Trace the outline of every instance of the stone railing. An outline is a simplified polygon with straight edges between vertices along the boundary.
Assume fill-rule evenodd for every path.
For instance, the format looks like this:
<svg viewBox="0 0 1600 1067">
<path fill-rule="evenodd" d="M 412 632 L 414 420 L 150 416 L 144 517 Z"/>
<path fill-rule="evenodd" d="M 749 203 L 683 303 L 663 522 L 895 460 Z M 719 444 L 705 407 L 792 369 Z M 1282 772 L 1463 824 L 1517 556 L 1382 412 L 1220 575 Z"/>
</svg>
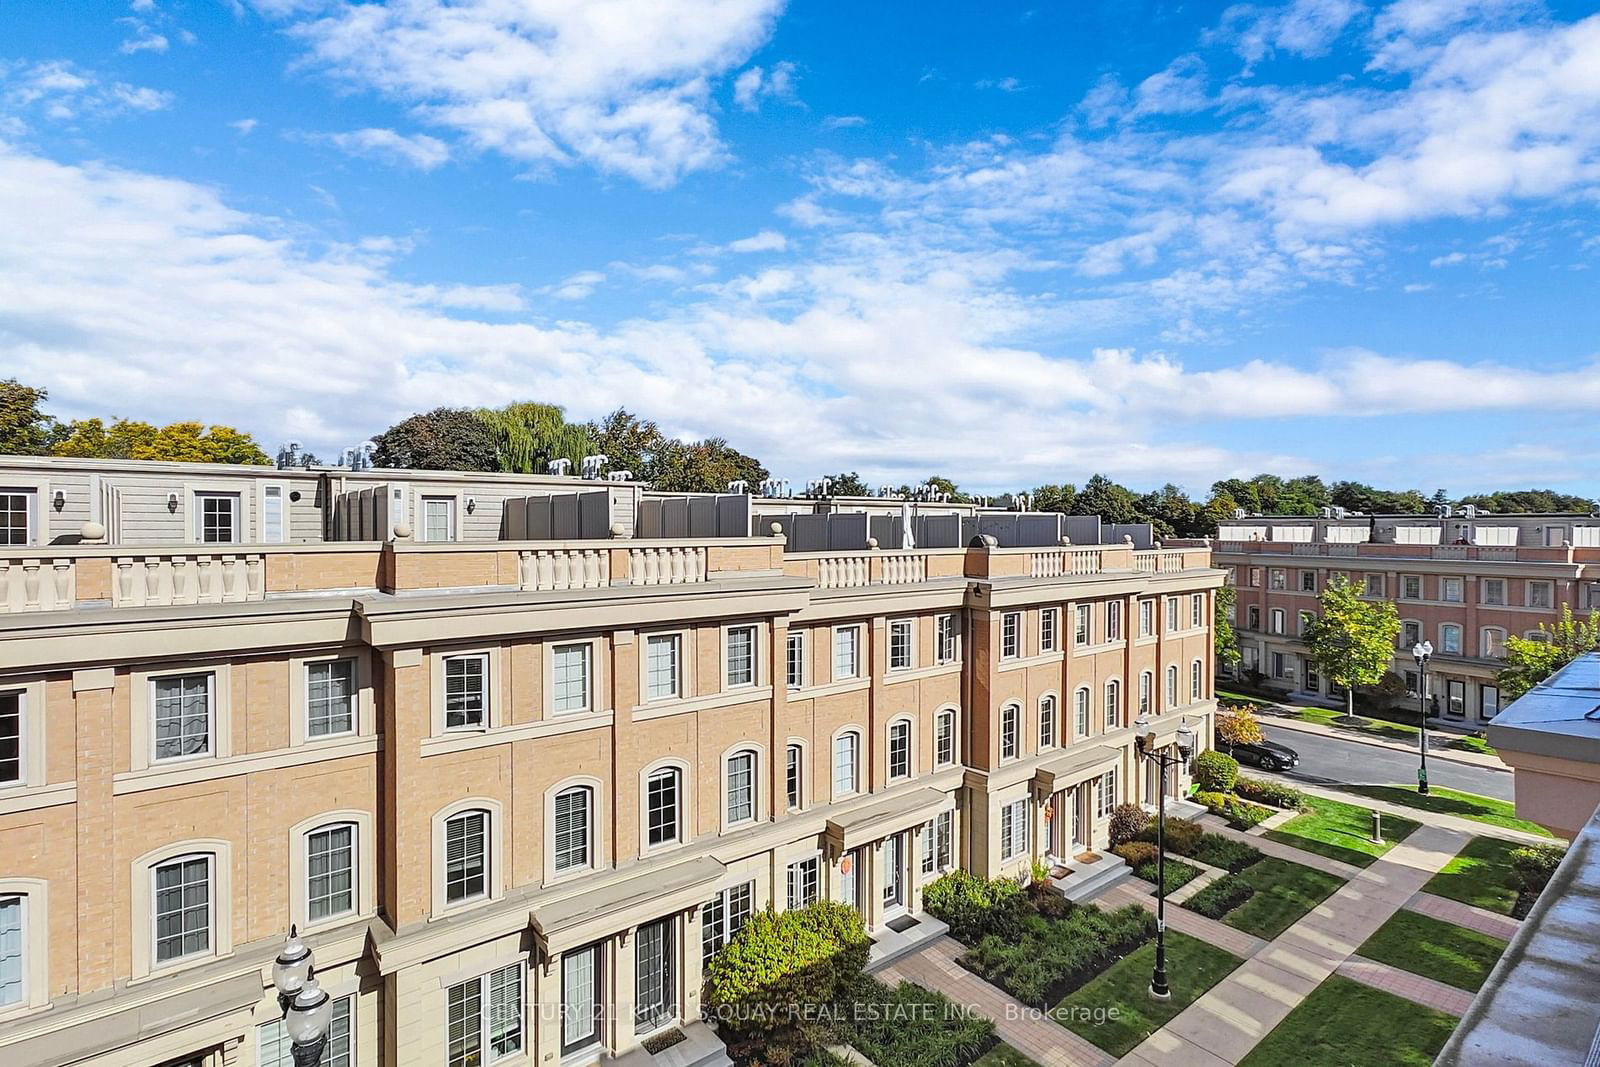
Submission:
<svg viewBox="0 0 1600 1067">
<path fill-rule="evenodd" d="M 610 553 L 606 547 L 587 549 L 545 549 L 521 550 L 518 554 L 518 578 L 520 589 L 547 591 L 600 588 L 610 585 Z"/>
<path fill-rule="evenodd" d="M 630 548 L 628 554 L 628 580 L 630 585 L 658 585 L 695 583 L 707 581 L 707 549 L 702 546 L 683 546 Z"/>
<path fill-rule="evenodd" d="M 15 613 L 58 610 L 72 607 L 75 602 L 75 560 L 69 558 L 21 557 L 17 558 L 0 558 L 0 613 Z"/>
<path fill-rule="evenodd" d="M 817 561 L 818 573 L 818 587 L 824 589 L 860 587 L 872 584 L 870 558 L 864 553 L 820 557 Z"/>
<path fill-rule="evenodd" d="M 819 589 L 861 588 L 870 586 L 919 584 L 936 578 L 958 577 L 962 575 L 965 549 L 875 549 L 841 552 L 798 553 L 785 555 L 786 573 L 811 579 Z"/>
<path fill-rule="evenodd" d="M 1184 571 L 1187 566 L 1187 556 L 1184 550 L 1138 550 L 1133 553 L 1135 570 L 1146 573 L 1174 573 Z"/>
<path fill-rule="evenodd" d="M 156 606 L 247 602 L 264 600 L 266 576 L 264 555 L 256 552 L 196 552 L 152 555 L 114 556 L 110 600 L 114 607 Z"/>
<path fill-rule="evenodd" d="M 1096 574 L 1102 572 L 1102 556 L 1100 548 L 1062 548 L 1038 550 L 1030 554 L 1030 576 L 1036 578 Z"/>
</svg>

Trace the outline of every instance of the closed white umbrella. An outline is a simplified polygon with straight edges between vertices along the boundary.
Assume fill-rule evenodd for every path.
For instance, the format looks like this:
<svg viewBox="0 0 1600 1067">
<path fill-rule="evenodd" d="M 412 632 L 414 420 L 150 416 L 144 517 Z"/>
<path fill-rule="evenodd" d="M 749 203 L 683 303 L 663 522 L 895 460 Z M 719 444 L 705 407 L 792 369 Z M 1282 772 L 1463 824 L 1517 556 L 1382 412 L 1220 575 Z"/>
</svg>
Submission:
<svg viewBox="0 0 1600 1067">
<path fill-rule="evenodd" d="M 916 544 L 913 526 L 911 505 L 908 501 L 902 504 L 901 516 L 902 532 L 902 549 L 914 549 Z"/>
</svg>

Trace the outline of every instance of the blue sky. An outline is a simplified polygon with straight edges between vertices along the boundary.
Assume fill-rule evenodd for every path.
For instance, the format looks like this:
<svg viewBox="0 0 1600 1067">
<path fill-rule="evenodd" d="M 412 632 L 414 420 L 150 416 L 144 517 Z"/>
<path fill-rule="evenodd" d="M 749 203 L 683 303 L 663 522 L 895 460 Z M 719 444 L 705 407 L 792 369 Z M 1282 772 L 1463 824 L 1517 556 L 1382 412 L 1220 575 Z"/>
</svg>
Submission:
<svg viewBox="0 0 1600 1067">
<path fill-rule="evenodd" d="M 787 4 L 771 0 L 411 0 L 352 5 L 332 0 L 108 0 L 101 3 L 0 5 L 0 372 L 50 387 L 55 412 L 235 422 L 270 446 L 293 437 L 326 456 L 421 407 L 544 398 L 585 419 L 623 404 L 682 436 L 722 435 L 792 480 L 857 468 L 872 482 L 944 473 L 977 490 L 1003 490 L 1105 472 L 1141 488 L 1172 480 L 1200 492 L 1217 478 L 1271 469 L 1457 492 L 1539 483 L 1600 496 L 1600 298 L 1600 17 L 1594 5 L 1485 0 L 1298 0 L 1285 4 Z"/>
</svg>

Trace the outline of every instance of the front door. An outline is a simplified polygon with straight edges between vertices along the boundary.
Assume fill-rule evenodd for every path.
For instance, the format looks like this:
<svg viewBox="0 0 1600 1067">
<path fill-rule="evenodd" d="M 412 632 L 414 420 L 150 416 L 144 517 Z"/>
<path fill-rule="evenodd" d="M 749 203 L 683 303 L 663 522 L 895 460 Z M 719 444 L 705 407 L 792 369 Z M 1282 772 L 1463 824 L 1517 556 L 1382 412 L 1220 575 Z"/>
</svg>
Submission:
<svg viewBox="0 0 1600 1067">
<path fill-rule="evenodd" d="M 1480 685 L 1480 717 L 1486 721 L 1492 719 L 1497 715 L 1499 710 L 1500 696 L 1498 687 L 1490 685 Z"/>
<path fill-rule="evenodd" d="M 1086 832 L 1086 821 L 1083 814 L 1083 808 L 1086 791 L 1084 787 L 1078 785 L 1067 792 L 1070 814 L 1071 845 L 1069 851 L 1072 857 L 1089 850 Z"/>
<path fill-rule="evenodd" d="M 638 928 L 636 935 L 636 1034 L 650 1033 L 676 1018 L 675 920 L 668 918 Z"/>
<path fill-rule="evenodd" d="M 1446 713 L 1450 718 L 1457 719 L 1464 718 L 1466 687 L 1464 681 L 1450 679 L 1447 683 L 1447 702 Z"/>
<path fill-rule="evenodd" d="M 600 1041 L 603 1004 L 601 985 L 601 954 L 599 943 L 565 953 L 562 958 L 562 1055 L 595 1045 Z"/>
<path fill-rule="evenodd" d="M 886 915 L 904 910 L 906 900 L 905 887 L 905 833 L 897 833 L 885 839 L 881 852 L 884 870 L 883 881 L 883 904 Z"/>
</svg>

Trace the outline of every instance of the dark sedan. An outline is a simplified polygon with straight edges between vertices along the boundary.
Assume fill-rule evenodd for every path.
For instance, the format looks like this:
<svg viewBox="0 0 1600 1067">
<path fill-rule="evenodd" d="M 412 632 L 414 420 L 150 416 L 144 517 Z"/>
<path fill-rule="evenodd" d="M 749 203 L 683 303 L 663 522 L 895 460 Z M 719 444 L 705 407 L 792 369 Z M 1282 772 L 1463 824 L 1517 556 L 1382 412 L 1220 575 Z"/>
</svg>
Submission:
<svg viewBox="0 0 1600 1067">
<path fill-rule="evenodd" d="M 1288 770 L 1299 764 L 1299 754 L 1287 746 L 1268 740 L 1254 743 L 1232 744 L 1223 741 L 1218 747 L 1242 763 L 1247 763 L 1268 771 Z"/>
</svg>

